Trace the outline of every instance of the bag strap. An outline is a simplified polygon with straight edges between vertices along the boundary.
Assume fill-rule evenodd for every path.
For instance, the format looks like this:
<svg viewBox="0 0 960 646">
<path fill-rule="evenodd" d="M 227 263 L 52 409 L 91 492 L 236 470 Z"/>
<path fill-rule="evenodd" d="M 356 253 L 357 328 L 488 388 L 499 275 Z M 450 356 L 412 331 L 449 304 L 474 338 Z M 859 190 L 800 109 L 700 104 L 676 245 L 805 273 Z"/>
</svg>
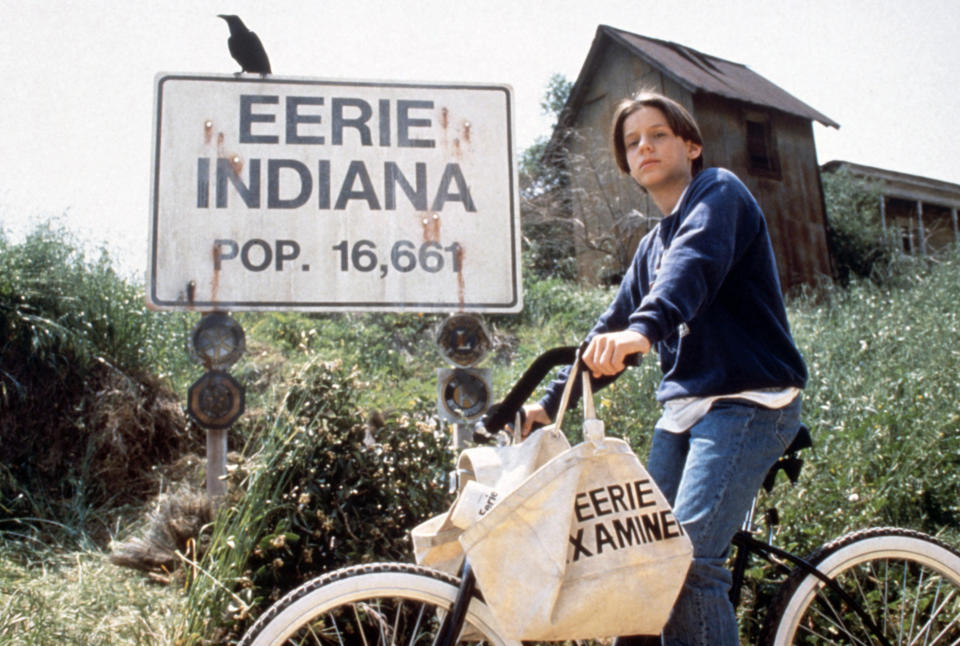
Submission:
<svg viewBox="0 0 960 646">
<path fill-rule="evenodd" d="M 593 442 L 598 442 L 604 439 L 605 435 L 604 422 L 596 417 L 595 406 L 590 375 L 587 371 L 583 371 L 582 378 L 584 409 L 583 436 L 585 440 Z"/>
<path fill-rule="evenodd" d="M 585 439 L 596 441 L 604 438 L 604 427 L 602 421 L 596 418 L 595 405 L 592 386 L 591 377 L 587 370 L 580 371 L 580 351 L 578 351 L 563 391 L 555 423 L 554 428 L 560 430 L 564 416 L 569 405 L 569 400 L 578 371 L 581 372 L 582 384 L 582 394 L 584 410 L 584 417 L 583 432 Z"/>
<path fill-rule="evenodd" d="M 561 430 L 563 419 L 568 406 L 571 394 L 580 365 L 580 350 L 578 349 L 575 355 L 562 395 L 554 425 L 554 429 Z"/>
<path fill-rule="evenodd" d="M 591 377 L 588 371 L 582 371 L 582 396 L 584 404 L 584 419 L 596 419 L 595 404 L 592 389 L 592 384 Z"/>
</svg>

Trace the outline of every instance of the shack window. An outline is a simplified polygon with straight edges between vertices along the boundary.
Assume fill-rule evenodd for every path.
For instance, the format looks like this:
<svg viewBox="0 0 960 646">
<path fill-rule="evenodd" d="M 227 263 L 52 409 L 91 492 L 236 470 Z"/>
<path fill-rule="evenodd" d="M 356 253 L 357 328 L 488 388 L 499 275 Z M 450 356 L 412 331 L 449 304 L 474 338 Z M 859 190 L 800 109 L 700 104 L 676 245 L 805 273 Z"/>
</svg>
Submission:
<svg viewBox="0 0 960 646">
<path fill-rule="evenodd" d="M 769 118 L 758 115 L 751 115 L 746 118 L 747 152 L 749 169 L 754 172 L 766 175 L 779 176 L 779 167 L 774 140 L 770 124 Z"/>
</svg>

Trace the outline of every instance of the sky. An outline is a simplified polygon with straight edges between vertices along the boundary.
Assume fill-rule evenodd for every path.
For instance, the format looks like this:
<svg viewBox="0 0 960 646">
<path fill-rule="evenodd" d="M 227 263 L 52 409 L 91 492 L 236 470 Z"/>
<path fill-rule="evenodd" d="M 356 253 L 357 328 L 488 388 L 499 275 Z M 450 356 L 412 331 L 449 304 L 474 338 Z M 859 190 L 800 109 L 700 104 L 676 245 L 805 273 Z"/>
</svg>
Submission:
<svg viewBox="0 0 960 646">
<path fill-rule="evenodd" d="M 819 162 L 841 159 L 960 184 L 955 145 L 960 139 L 960 64 L 956 33 L 960 20 L 960 0 L 752 0 L 651 2 L 646 0 L 294 0 L 218 2 L 206 0 L 148 0 L 126 3 L 109 0 L 0 0 L 0 76 L 5 84 L 0 103 L 0 228 L 13 240 L 45 218 L 58 216 L 87 243 L 106 245 L 124 270 L 141 277 L 147 262 L 154 82 L 157 72 L 232 73 L 238 69 L 226 50 L 227 26 L 216 14 L 237 13 L 265 44 L 275 75 L 351 80 L 501 83 L 513 86 L 518 150 L 549 134 L 550 120 L 539 107 L 549 78 L 555 72 L 576 79 L 600 23 L 679 44 L 746 65 L 838 123 L 840 130 L 814 125 Z"/>
</svg>

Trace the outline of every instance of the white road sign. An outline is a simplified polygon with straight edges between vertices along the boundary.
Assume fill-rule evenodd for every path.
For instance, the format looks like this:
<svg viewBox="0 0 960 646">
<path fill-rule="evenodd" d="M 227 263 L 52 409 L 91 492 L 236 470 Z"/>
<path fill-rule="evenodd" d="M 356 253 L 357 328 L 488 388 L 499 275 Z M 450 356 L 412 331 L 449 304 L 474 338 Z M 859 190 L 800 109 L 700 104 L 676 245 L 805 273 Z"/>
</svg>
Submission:
<svg viewBox="0 0 960 646">
<path fill-rule="evenodd" d="M 509 86 L 345 81 L 279 77 L 159 74 L 155 85 L 155 129 L 147 301 L 152 308 L 209 310 L 436 311 L 518 312 L 522 306 L 512 96 Z"/>
</svg>

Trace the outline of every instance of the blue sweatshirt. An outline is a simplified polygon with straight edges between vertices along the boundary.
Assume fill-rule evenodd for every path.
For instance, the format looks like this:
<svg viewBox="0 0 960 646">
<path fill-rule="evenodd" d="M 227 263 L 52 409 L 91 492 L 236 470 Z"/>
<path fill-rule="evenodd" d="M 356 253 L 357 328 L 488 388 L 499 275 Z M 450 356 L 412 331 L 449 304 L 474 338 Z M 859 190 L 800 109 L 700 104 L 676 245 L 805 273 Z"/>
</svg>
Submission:
<svg viewBox="0 0 960 646">
<path fill-rule="evenodd" d="M 661 403 L 678 397 L 723 395 L 764 388 L 805 387 L 807 369 L 790 333 L 772 248 L 763 213 L 745 185 L 726 169 L 712 168 L 701 171 L 688 187 L 678 207 L 643 238 L 611 305 L 599 318 L 586 339 L 602 333 L 630 329 L 645 335 L 658 351 L 663 377 L 656 393 Z M 554 419 L 569 367 L 550 384 L 541 404 Z M 608 378 L 594 381 L 598 388 L 615 379 Z M 579 398 L 579 382 L 572 395 Z"/>
</svg>

